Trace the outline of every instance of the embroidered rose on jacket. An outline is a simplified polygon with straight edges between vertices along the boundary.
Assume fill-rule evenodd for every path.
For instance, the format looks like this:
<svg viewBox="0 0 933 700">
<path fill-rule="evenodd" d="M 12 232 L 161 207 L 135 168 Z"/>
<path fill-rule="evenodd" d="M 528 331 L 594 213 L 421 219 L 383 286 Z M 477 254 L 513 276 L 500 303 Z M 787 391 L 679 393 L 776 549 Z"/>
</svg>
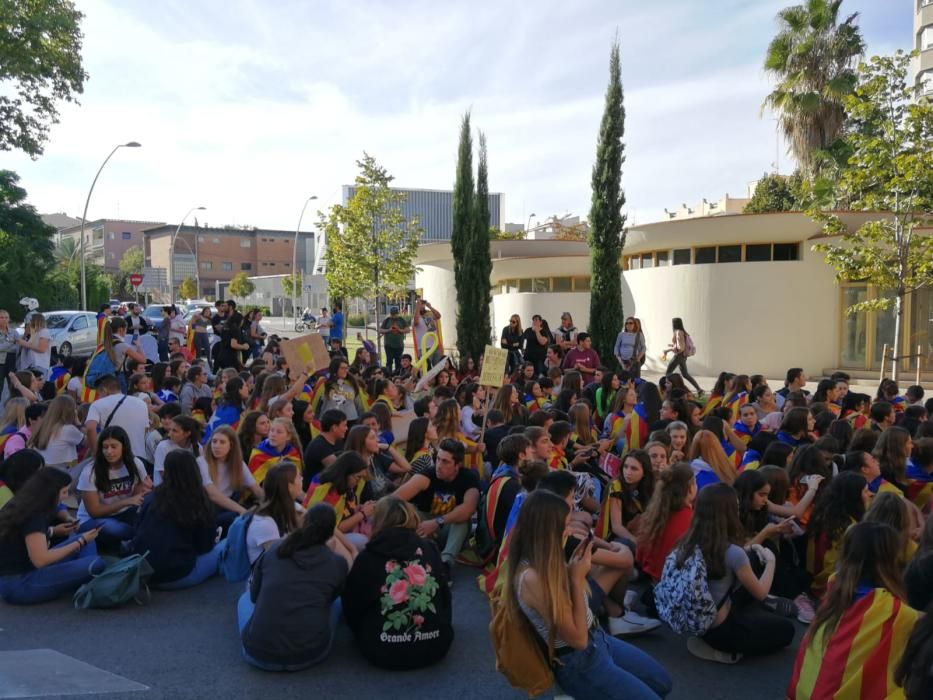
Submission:
<svg viewBox="0 0 933 700">
<path fill-rule="evenodd" d="M 406 602 L 409 598 L 408 591 L 409 585 L 408 581 L 404 579 L 400 579 L 391 585 L 388 595 L 396 605 Z"/>
<path fill-rule="evenodd" d="M 434 598 L 437 593 L 439 585 L 435 577 L 431 575 L 431 567 L 426 566 L 419 558 L 401 563 L 395 560 L 389 560 L 385 565 L 386 577 L 384 585 L 380 589 L 381 613 L 385 620 L 383 627 L 384 633 L 393 630 L 408 633 L 425 625 L 425 612 L 436 613 Z"/>
<path fill-rule="evenodd" d="M 404 573 L 411 584 L 415 586 L 422 586 L 426 582 L 427 574 L 424 567 L 418 564 L 410 564 L 404 568 Z"/>
</svg>

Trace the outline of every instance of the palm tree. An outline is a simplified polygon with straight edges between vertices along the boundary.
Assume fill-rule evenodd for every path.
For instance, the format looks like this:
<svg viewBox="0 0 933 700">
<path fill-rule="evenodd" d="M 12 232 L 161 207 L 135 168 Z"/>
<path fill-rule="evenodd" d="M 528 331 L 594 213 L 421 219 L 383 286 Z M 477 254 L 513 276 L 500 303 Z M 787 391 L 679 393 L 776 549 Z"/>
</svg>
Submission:
<svg viewBox="0 0 933 700">
<path fill-rule="evenodd" d="M 790 144 L 790 149 L 805 175 L 812 176 L 818 168 L 818 153 L 832 145 L 842 133 L 846 116 L 843 104 L 846 96 L 852 93 L 857 83 L 856 68 L 859 57 L 864 53 L 865 44 L 856 22 L 859 13 L 853 13 L 839 23 L 839 9 L 843 0 L 807 0 L 804 4 L 788 7 L 778 14 L 780 29 L 768 47 L 764 68 L 778 83 L 763 103 L 762 112 L 768 107 L 777 114 L 783 131 Z"/>
</svg>

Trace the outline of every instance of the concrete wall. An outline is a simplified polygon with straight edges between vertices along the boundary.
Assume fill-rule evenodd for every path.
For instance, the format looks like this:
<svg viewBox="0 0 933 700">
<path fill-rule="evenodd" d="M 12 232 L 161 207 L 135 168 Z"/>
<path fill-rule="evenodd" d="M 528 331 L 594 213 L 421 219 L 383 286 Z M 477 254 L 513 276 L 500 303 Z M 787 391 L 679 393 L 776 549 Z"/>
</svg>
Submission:
<svg viewBox="0 0 933 700">
<path fill-rule="evenodd" d="M 802 261 L 672 266 L 623 272 L 623 305 L 626 315 L 635 315 L 642 320 L 648 349 L 647 366 L 654 371 L 662 369 L 661 353 L 671 340 L 671 318 L 681 316 L 697 347 L 697 353 L 689 362 L 690 372 L 699 375 L 714 375 L 724 369 L 738 373 L 762 373 L 768 376 L 782 376 L 789 366 L 801 366 L 811 375 L 818 376 L 824 368 L 836 366 L 838 353 L 837 324 L 841 313 L 839 292 L 830 267 L 823 262 L 822 254 L 812 252 L 806 244 L 801 246 Z"/>
</svg>

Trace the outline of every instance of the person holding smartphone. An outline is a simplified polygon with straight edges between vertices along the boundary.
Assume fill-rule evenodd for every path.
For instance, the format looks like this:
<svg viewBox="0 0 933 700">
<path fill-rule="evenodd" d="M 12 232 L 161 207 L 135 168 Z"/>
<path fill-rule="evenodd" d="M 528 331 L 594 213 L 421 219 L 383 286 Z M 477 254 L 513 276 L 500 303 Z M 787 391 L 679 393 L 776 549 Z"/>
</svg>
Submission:
<svg viewBox="0 0 933 700">
<path fill-rule="evenodd" d="M 646 653 L 609 635 L 599 626 L 589 604 L 587 579 L 592 565 L 593 538 L 586 538 L 576 547 L 568 563 L 564 563 L 563 538 L 571 523 L 571 508 L 567 500 L 554 493 L 540 489 L 531 493 L 525 501 L 511 536 L 507 560 L 509 577 L 503 593 L 505 602 L 517 616 L 520 612 L 548 648 L 548 655 L 555 659 L 554 674 L 562 689 L 575 697 L 597 697 L 622 700 L 663 698 L 671 692 L 672 684 L 669 675 L 661 665 Z"/>
<path fill-rule="evenodd" d="M 55 525 L 57 506 L 68 493 L 72 478 L 65 472 L 51 467 L 41 469 L 23 485 L 0 512 L 0 595 L 8 604 L 34 604 L 56 599 L 61 595 L 75 590 L 105 568 L 105 562 L 98 557 L 95 541 L 101 529 L 95 528 L 80 534 L 75 533 L 76 527 L 73 523 L 59 523 Z M 53 547 L 49 547 L 53 536 L 66 536 L 66 540 Z"/>
</svg>

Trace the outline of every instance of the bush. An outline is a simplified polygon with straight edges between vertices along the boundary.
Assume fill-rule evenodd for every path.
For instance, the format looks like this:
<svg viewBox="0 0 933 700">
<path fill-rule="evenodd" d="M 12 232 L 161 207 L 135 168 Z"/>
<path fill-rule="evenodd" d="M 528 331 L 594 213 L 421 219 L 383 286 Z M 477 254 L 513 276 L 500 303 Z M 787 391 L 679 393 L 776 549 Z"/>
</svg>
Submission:
<svg viewBox="0 0 933 700">
<path fill-rule="evenodd" d="M 346 323 L 347 327 L 364 327 L 366 324 L 366 318 L 361 314 L 350 314 L 346 316 Z M 410 327 L 411 324 L 411 316 L 400 315 L 399 318 L 403 319 Z M 375 322 L 375 316 L 370 316 L 369 320 L 370 324 Z M 386 315 L 380 315 L 380 323 L 388 316 Z"/>
</svg>

